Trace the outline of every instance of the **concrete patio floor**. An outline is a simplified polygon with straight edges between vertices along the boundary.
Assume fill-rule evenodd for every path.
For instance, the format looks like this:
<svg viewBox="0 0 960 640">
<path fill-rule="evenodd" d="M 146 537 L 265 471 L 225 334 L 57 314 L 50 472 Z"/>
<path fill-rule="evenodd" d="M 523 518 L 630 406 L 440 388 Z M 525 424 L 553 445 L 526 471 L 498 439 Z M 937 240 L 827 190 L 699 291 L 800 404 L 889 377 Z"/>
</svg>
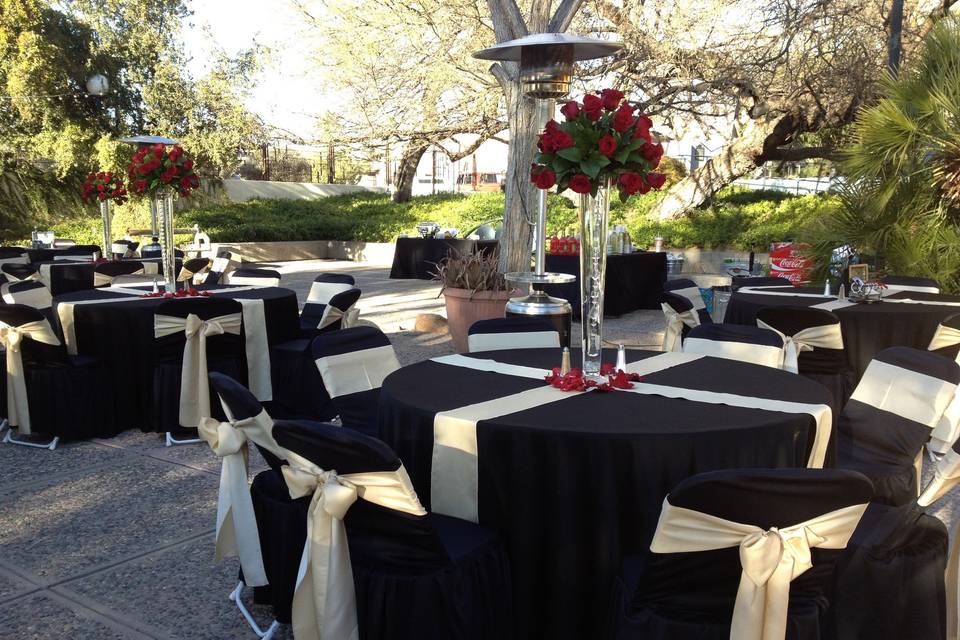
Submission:
<svg viewBox="0 0 960 640">
<path fill-rule="evenodd" d="M 0 639 L 21 640 L 204 639 L 255 638 L 227 596 L 237 581 L 237 559 L 214 562 L 214 529 L 220 463 L 204 444 L 165 448 L 159 435 L 129 431 L 113 439 L 65 444 L 53 452 L 0 444 L 0 632 Z M 352 272 L 364 294 L 360 302 L 361 318 L 376 323 L 389 335 L 403 365 L 454 351 L 447 336 L 412 332 L 416 314 L 442 312 L 443 300 L 435 283 L 410 280 L 390 280 L 385 267 L 346 262 L 313 261 L 280 264 L 284 286 L 296 290 L 302 304 L 315 274 L 320 271 Z M 660 311 L 642 311 L 605 321 L 605 336 L 613 343 L 659 349 L 663 323 Z M 952 519 L 956 498 L 932 512 L 948 522 Z M 253 613 L 264 626 L 270 622 L 269 608 L 251 605 Z M 267 466 L 251 451 L 251 477 Z M 289 628 L 282 628 L 277 639 L 292 638 Z"/>
</svg>

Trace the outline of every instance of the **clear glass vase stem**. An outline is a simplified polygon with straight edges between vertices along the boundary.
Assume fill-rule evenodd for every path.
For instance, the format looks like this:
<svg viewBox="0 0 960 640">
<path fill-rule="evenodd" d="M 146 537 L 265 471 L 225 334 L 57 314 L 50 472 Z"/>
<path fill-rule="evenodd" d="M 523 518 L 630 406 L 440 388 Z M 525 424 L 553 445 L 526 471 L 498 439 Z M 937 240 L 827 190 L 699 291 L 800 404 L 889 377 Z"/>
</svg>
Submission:
<svg viewBox="0 0 960 640">
<path fill-rule="evenodd" d="M 606 262 L 607 228 L 609 212 L 609 184 L 605 182 L 600 185 L 595 196 L 591 194 L 581 194 L 579 204 L 581 231 L 580 260 L 582 368 L 585 376 L 599 378 L 602 354 L 602 332 Z"/>
</svg>

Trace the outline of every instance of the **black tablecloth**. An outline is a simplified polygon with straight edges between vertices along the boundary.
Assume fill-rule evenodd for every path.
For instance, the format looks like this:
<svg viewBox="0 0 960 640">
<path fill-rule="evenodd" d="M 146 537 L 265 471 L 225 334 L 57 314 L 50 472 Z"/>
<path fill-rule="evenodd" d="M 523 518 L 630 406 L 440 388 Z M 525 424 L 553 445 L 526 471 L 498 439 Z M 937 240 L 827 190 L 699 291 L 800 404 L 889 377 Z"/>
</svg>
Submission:
<svg viewBox="0 0 960 640">
<path fill-rule="evenodd" d="M 461 254 L 468 254 L 477 251 L 492 251 L 499 245 L 497 240 L 442 239 L 422 238 L 397 238 L 393 262 L 390 275 L 391 279 L 420 279 L 429 280 L 436 271 L 436 264 L 442 260 L 452 251 Z"/>
<path fill-rule="evenodd" d="M 154 311 L 164 298 L 143 298 L 131 301 L 79 304 L 74 307 L 74 322 L 79 355 L 96 356 L 103 362 L 109 386 L 103 392 L 112 395 L 117 423 L 113 430 L 105 428 L 105 435 L 111 435 L 137 425 L 146 427 L 150 424 L 153 384 Z M 212 295 L 241 299 L 263 299 L 268 342 L 272 345 L 299 337 L 298 303 L 295 292 L 282 288 L 263 288 L 239 290 L 231 293 L 222 287 Z M 54 297 L 54 307 L 61 303 L 100 299 L 136 297 L 98 289 Z M 54 317 L 59 323 L 59 315 L 54 312 Z"/>
<path fill-rule="evenodd" d="M 941 320 L 960 311 L 960 306 L 939 305 L 935 302 L 960 302 L 960 296 L 954 296 L 913 292 L 898 292 L 888 296 L 893 299 L 926 300 L 931 304 L 916 304 L 885 302 L 869 304 L 858 304 L 833 310 L 840 320 L 844 343 L 849 365 L 859 380 L 874 355 L 891 346 L 904 346 L 926 350 Z M 755 325 L 757 311 L 764 307 L 791 306 L 814 306 L 836 298 L 766 295 L 755 293 L 734 292 L 728 305 L 724 321 L 730 323 Z M 770 290 L 777 292 L 821 293 L 822 289 L 785 287 Z"/>
<path fill-rule="evenodd" d="M 619 392 L 603 394 L 592 392 L 478 423 L 480 523 L 494 528 L 503 537 L 511 559 L 519 638 L 598 638 L 621 557 L 648 548 L 665 495 L 682 479 L 707 470 L 742 467 L 804 467 L 815 426 L 813 417 Z M 422 502 L 429 506 L 434 414 L 540 387 L 545 382 L 427 361 L 400 369 L 387 378 L 382 386 L 379 419 L 381 437 L 394 447 L 406 467 Z M 706 358 L 646 376 L 644 382 L 808 403 L 829 404 L 829 395 L 821 385 L 790 373 L 735 361 Z M 471 354 L 477 357 L 547 369 L 560 364 L 560 350 L 528 349 Z M 628 352 L 629 361 L 658 354 L 647 352 Z M 608 352 L 603 360 L 613 362 L 616 353 Z"/>
<path fill-rule="evenodd" d="M 41 269 L 48 264 L 50 273 L 49 282 L 45 281 L 53 296 L 94 289 L 95 271 L 96 265 L 91 261 L 49 260 L 40 262 Z M 159 259 L 138 259 L 133 260 L 145 263 L 156 263 L 162 280 L 162 267 Z M 178 274 L 182 265 L 182 261 L 177 258 L 175 270 Z"/>
<path fill-rule="evenodd" d="M 604 315 L 617 316 L 640 309 L 659 309 L 659 299 L 667 275 L 666 252 L 637 252 L 628 254 L 608 255 L 604 291 Z M 573 306 L 573 317 L 580 317 L 581 311 L 580 281 L 568 284 L 544 286 L 544 290 L 550 295 L 565 299 Z M 580 277 L 580 256 L 546 255 L 545 271 L 571 274 Z"/>
</svg>

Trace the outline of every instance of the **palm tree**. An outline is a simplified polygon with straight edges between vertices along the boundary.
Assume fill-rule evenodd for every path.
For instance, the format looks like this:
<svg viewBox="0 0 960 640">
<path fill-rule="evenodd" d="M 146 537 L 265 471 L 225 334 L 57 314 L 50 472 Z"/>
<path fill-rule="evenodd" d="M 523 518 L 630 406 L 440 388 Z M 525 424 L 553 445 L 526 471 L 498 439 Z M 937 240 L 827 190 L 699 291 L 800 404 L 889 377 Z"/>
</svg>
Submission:
<svg viewBox="0 0 960 640">
<path fill-rule="evenodd" d="M 821 227 L 813 232 L 815 257 L 824 272 L 832 249 L 847 244 L 881 273 L 924 276 L 936 279 L 946 291 L 960 291 L 960 116 L 960 20 L 953 18 L 943 20 L 927 37 L 917 58 L 905 67 L 897 78 L 889 76 L 883 82 L 883 100 L 859 113 L 853 128 L 855 143 L 847 149 L 840 166 L 847 183 L 838 191 L 842 205 L 839 213 L 821 221 Z"/>
</svg>

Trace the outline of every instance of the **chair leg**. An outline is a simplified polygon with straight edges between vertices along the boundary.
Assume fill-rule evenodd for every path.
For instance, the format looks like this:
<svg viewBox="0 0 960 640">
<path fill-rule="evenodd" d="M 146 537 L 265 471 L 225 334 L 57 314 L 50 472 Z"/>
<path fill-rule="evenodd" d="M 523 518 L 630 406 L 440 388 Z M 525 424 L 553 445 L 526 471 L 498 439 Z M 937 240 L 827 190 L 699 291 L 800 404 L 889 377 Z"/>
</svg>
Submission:
<svg viewBox="0 0 960 640">
<path fill-rule="evenodd" d="M 270 640 L 276 632 L 280 624 L 278 621 L 274 620 L 266 630 L 261 630 L 251 614 L 242 602 L 241 593 L 244 584 L 241 580 L 229 595 L 229 599 L 234 602 L 245 619 L 247 623 L 258 637 L 264 640 Z"/>
<path fill-rule="evenodd" d="M 7 430 L 8 426 L 8 421 L 5 417 L 0 423 L 0 434 L 2 434 Z"/>
<path fill-rule="evenodd" d="M 55 436 L 49 441 L 45 443 L 37 443 L 20 440 L 13 437 L 13 429 L 11 426 L 7 431 L 3 439 L 3 443 L 6 443 L 54 451 L 59 443 L 59 437 Z"/>
<path fill-rule="evenodd" d="M 193 444 L 202 442 L 200 438 L 178 440 L 174 438 L 170 432 L 166 432 L 165 437 L 166 437 L 165 446 L 170 447 L 176 445 Z"/>
</svg>

